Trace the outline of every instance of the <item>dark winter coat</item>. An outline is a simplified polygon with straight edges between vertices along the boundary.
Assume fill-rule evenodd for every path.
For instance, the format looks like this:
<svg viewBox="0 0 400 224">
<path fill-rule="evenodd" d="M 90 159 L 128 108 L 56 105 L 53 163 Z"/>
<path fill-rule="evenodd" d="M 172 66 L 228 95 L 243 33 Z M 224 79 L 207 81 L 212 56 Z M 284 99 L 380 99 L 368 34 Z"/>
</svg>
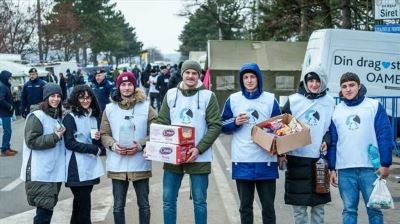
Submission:
<svg viewBox="0 0 400 224">
<path fill-rule="evenodd" d="M 101 144 L 100 140 L 98 141 L 93 141 L 93 144 L 88 144 L 77 142 L 74 136 L 77 130 L 77 127 L 74 119 L 71 114 L 67 114 L 63 120 L 63 124 L 66 128 L 66 132 L 64 134 L 64 139 L 65 147 L 69 150 L 73 151 L 72 156 L 69 162 L 68 167 L 68 173 L 66 185 L 67 187 L 74 186 L 88 186 L 100 183 L 100 177 L 92 180 L 83 181 L 79 181 L 79 176 L 77 163 L 75 155 L 75 152 L 84 153 L 90 153 L 96 156 L 99 148 Z M 101 120 L 97 119 L 98 127 L 100 126 L 100 121 Z"/>
<path fill-rule="evenodd" d="M 162 101 L 163 99 L 168 90 L 168 85 L 170 77 L 170 74 L 168 73 L 166 74 L 160 74 L 157 79 L 156 88 L 159 92 L 159 98 L 162 103 Z"/>
<path fill-rule="evenodd" d="M 108 81 L 104 79 L 100 84 L 95 81 L 92 83 L 92 89 L 96 97 L 100 107 L 101 111 L 104 111 L 105 108 L 108 103 L 110 103 L 110 94 L 113 88 L 113 87 Z"/>
<path fill-rule="evenodd" d="M 182 77 L 180 73 L 180 71 L 176 72 L 170 79 L 168 85 L 168 89 L 171 89 L 177 87 L 180 82 L 182 81 Z"/>
<path fill-rule="evenodd" d="M 151 70 L 147 70 L 147 68 L 143 73 L 142 71 L 141 78 L 141 85 L 145 88 L 149 88 L 149 83 L 147 83 L 149 79 L 151 72 Z"/>
<path fill-rule="evenodd" d="M 314 166 L 318 158 L 310 158 L 293 156 L 287 155 L 287 167 L 285 185 L 285 194 L 284 196 L 285 204 L 297 205 L 302 206 L 315 206 L 321 204 L 325 204 L 331 201 L 331 197 L 329 193 L 325 194 L 315 194 L 315 183 Z"/>
<path fill-rule="evenodd" d="M 11 85 L 9 82 L 9 80 L 12 74 L 9 72 L 5 70 L 3 70 L 0 74 L 0 117 L 11 117 L 13 114 L 13 100 L 11 90 Z"/>
<path fill-rule="evenodd" d="M 37 104 L 43 101 L 43 87 L 46 83 L 46 82 L 38 78 L 34 80 L 28 80 L 23 87 L 21 97 L 21 103 L 20 110 L 23 116 L 26 116 L 30 111 L 31 105 Z"/>
<path fill-rule="evenodd" d="M 66 80 L 67 88 L 70 88 L 74 86 L 75 84 L 75 80 L 74 76 L 70 73 L 68 72 L 66 75 Z"/>
<path fill-rule="evenodd" d="M 62 98 L 64 101 L 67 97 L 67 84 L 66 80 L 67 82 L 66 78 L 62 77 L 60 77 L 60 81 L 59 85 L 60 85 L 62 92 L 62 96 L 63 94 Z"/>
</svg>

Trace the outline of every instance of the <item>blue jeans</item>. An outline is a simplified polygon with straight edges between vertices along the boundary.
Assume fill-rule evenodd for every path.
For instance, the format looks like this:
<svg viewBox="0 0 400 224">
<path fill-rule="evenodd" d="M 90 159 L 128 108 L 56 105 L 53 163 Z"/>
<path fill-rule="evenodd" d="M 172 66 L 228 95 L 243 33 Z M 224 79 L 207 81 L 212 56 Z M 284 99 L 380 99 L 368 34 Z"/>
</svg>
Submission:
<svg viewBox="0 0 400 224">
<path fill-rule="evenodd" d="M 350 168 L 346 169 L 342 169 L 338 170 L 338 184 L 340 195 L 342 199 L 344 208 L 342 215 L 343 215 L 343 223 L 348 224 L 357 224 L 357 212 L 359 201 L 359 196 L 361 192 L 366 207 L 369 220 L 369 224 L 383 224 L 383 216 L 382 212 L 378 209 L 369 208 L 366 206 L 373 189 L 373 184 L 377 177 L 377 176 L 373 168 Z"/>
<path fill-rule="evenodd" d="M 125 208 L 127 192 L 129 185 L 129 181 L 126 181 L 113 179 L 112 182 L 114 202 L 113 214 L 114 216 L 114 224 L 125 224 Z M 139 210 L 139 224 L 150 224 L 150 216 L 149 193 L 149 178 L 146 179 L 138 180 L 132 182 L 136 193 L 137 203 Z"/>
<path fill-rule="evenodd" d="M 53 213 L 53 210 L 49 210 L 44 208 L 37 207 L 36 212 L 36 214 L 33 221 L 34 224 L 50 224 L 51 222 L 52 217 Z"/>
<path fill-rule="evenodd" d="M 297 224 L 305 224 L 309 223 L 309 219 L 307 210 L 309 206 L 297 206 L 293 205 L 294 219 L 294 223 Z M 324 204 L 322 204 L 311 207 L 311 218 L 310 223 L 313 224 L 323 224 L 324 222 Z"/>
<path fill-rule="evenodd" d="M 3 132 L 2 142 L 1 151 L 3 151 L 3 152 L 9 149 L 10 147 L 10 143 L 12 131 L 11 126 L 11 121 L 12 117 L 1 117 L 2 120 Z"/>
<path fill-rule="evenodd" d="M 180 174 L 167 171 L 164 171 L 163 182 L 163 202 L 164 224 L 175 224 L 176 222 L 177 211 L 176 207 L 179 189 L 183 178 L 184 174 Z M 190 174 L 191 186 L 191 191 L 193 198 L 194 210 L 194 214 L 195 224 L 207 224 L 207 201 L 208 178 L 208 174 Z"/>
</svg>

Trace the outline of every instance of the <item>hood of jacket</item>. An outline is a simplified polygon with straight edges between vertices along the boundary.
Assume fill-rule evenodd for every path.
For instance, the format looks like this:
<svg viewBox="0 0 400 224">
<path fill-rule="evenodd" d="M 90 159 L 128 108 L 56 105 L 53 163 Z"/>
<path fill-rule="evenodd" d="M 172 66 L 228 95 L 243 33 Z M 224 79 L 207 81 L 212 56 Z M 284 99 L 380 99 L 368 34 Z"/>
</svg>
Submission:
<svg viewBox="0 0 400 224">
<path fill-rule="evenodd" d="M 5 85 L 9 87 L 11 87 L 11 83 L 10 85 L 9 80 L 12 75 L 12 73 L 6 70 L 3 70 L 0 74 L 0 82 L 1 82 Z"/>
<path fill-rule="evenodd" d="M 318 93 L 318 94 L 323 92 L 327 90 L 327 86 L 328 78 L 324 71 L 323 70 L 320 66 L 310 66 L 310 67 L 306 69 L 305 73 L 301 80 L 304 82 L 304 89 L 309 93 L 310 93 L 309 89 L 307 87 L 305 77 L 310 73 L 312 73 L 317 74 L 320 80 L 320 89 Z"/>
<path fill-rule="evenodd" d="M 239 73 L 239 81 L 241 90 L 243 95 L 248 99 L 255 99 L 259 97 L 262 94 L 263 90 L 263 80 L 261 71 L 256 63 L 247 63 L 242 66 Z M 251 92 L 247 91 L 244 85 L 243 80 L 243 75 L 248 72 L 250 72 L 256 75 L 257 77 L 257 90 L 253 92 Z"/>
</svg>

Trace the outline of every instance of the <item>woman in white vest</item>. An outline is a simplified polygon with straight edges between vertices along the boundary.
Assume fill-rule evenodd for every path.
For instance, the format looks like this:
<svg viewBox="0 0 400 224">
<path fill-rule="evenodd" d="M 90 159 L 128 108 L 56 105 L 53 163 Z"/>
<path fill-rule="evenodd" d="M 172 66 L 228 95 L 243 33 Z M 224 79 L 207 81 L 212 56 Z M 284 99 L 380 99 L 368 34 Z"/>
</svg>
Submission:
<svg viewBox="0 0 400 224">
<path fill-rule="evenodd" d="M 320 156 L 320 151 L 321 147 L 326 151 L 326 145 L 324 135 L 329 137 L 328 132 L 335 103 L 334 99 L 327 94 L 326 85 L 326 75 L 318 68 L 310 68 L 300 83 L 297 93 L 290 95 L 288 100 L 281 112 L 291 114 L 298 119 L 309 126 L 312 140 L 312 144 L 297 149 L 287 153 L 287 169 L 285 183 L 285 203 L 293 206 L 295 224 L 299 224 L 308 223 L 309 218 L 307 208 L 311 206 L 311 224 L 320 224 L 324 223 L 324 204 L 331 201 L 330 193 L 320 194 L 315 193 L 315 184 L 316 180 L 314 171 L 315 165 Z"/>
<path fill-rule="evenodd" d="M 232 178 L 236 180 L 236 184 L 240 202 L 240 215 L 242 224 L 253 223 L 254 221 L 253 209 L 254 193 L 256 188 L 260 199 L 262 207 L 262 218 L 264 224 L 272 224 L 276 223 L 274 204 L 276 188 L 276 180 L 279 176 L 278 171 L 277 155 L 271 155 L 252 141 L 251 134 L 251 130 L 254 125 L 260 122 L 281 114 L 278 104 L 273 94 L 263 91 L 263 83 L 262 74 L 257 64 L 253 63 L 249 63 L 243 65 L 239 73 L 239 80 L 241 91 L 231 94 L 225 103 L 224 109 L 222 115 L 222 132 L 233 135 L 231 147 L 232 161 Z"/>
<path fill-rule="evenodd" d="M 50 224 L 54 208 L 57 203 L 61 183 L 65 181 L 65 152 L 64 143 L 62 139 L 65 129 L 61 124 L 62 110 L 61 103 L 62 92 L 61 87 L 55 84 L 49 83 L 43 87 L 43 102 L 40 103 L 38 108 L 32 108 L 31 113 L 27 116 L 24 133 L 23 158 L 21 172 L 21 179 L 25 181 L 25 187 L 27 198 L 29 205 L 36 207 L 36 215 L 33 223 L 38 224 Z"/>
<path fill-rule="evenodd" d="M 66 149 L 66 187 L 70 188 L 74 196 L 73 203 L 72 214 L 70 224 L 91 224 L 91 193 L 94 185 L 100 183 L 100 178 L 104 173 L 102 162 L 99 155 L 101 151 L 100 148 L 101 145 L 99 128 L 100 124 L 100 116 L 101 112 L 96 98 L 91 88 L 86 85 L 79 85 L 74 87 L 68 101 L 68 103 L 71 108 L 71 112 L 64 117 L 63 121 L 66 131 L 64 135 L 64 140 Z"/>
<path fill-rule="evenodd" d="M 125 224 L 125 208 L 127 192 L 130 182 L 132 182 L 136 193 L 136 197 L 139 210 L 139 224 L 150 224 L 149 185 L 149 179 L 151 176 L 151 161 L 145 160 L 143 156 L 143 149 L 148 138 L 149 128 L 150 124 L 156 117 L 156 113 L 147 100 L 145 93 L 140 89 L 136 88 L 136 80 L 134 75 L 130 72 L 124 72 L 118 76 L 116 83 L 117 91 L 112 94 L 112 102 L 107 105 L 102 117 L 101 128 L 101 140 L 107 151 L 107 157 L 106 168 L 108 177 L 112 179 L 112 183 L 114 200 L 114 209 L 113 207 L 114 221 L 117 224 Z"/>
</svg>

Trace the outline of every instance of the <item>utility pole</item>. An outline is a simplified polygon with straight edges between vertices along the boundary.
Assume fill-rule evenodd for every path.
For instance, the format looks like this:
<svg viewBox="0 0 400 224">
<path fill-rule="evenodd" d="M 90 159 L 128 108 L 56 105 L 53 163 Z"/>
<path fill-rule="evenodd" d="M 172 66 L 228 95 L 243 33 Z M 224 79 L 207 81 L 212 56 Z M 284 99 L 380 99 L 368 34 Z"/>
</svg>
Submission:
<svg viewBox="0 0 400 224">
<path fill-rule="evenodd" d="M 41 13 L 40 0 L 37 0 L 37 12 L 38 18 L 37 16 L 38 34 L 38 38 L 39 38 L 38 42 L 39 58 L 41 64 L 43 62 L 43 58 L 42 43 L 42 36 L 41 19 Z"/>
</svg>

